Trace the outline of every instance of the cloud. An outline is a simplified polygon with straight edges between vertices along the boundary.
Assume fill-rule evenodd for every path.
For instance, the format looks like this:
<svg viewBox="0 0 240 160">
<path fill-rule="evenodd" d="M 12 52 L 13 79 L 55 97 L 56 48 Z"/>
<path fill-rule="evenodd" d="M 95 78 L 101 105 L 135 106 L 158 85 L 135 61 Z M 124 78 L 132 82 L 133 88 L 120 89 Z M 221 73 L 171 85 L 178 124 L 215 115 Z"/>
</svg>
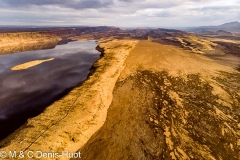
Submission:
<svg viewBox="0 0 240 160">
<path fill-rule="evenodd" d="M 206 11 L 221 11 L 225 12 L 231 10 L 239 9 L 240 6 L 239 5 L 236 5 L 232 6 L 209 6 L 200 8 L 196 8 L 193 10 Z"/>
<path fill-rule="evenodd" d="M 120 0 L 118 1 L 127 2 L 134 2 L 134 0 Z"/>
<path fill-rule="evenodd" d="M 1 10 L 0 18 L 1 24 L 24 25 L 63 25 L 67 26 L 74 25 L 84 25 L 97 26 L 101 25 L 135 27 L 140 26 L 159 27 L 168 27 L 170 26 L 177 27 L 197 25 L 219 25 L 219 24 L 231 21 L 240 21 L 240 5 L 238 0 L 160 0 L 91 0 L 13 0 L 0 0 L 0 12 Z"/>
<path fill-rule="evenodd" d="M 138 3 L 146 0 L 118 0 L 121 2 L 128 2 L 126 3 L 138 2 Z"/>
<path fill-rule="evenodd" d="M 139 11 L 137 11 L 137 15 L 145 16 L 150 17 L 172 17 L 177 16 L 172 12 L 170 11 L 172 10 L 166 10 L 160 9 L 150 8 L 152 9 L 147 9 Z"/>
<path fill-rule="evenodd" d="M 101 8 L 106 7 L 112 4 L 113 4 L 113 0 L 63 0 L 65 1 L 59 0 L 36 0 L 38 1 L 32 0 L 2 0 L 2 2 L 6 5 L 10 7 L 28 7 L 33 5 L 40 6 L 49 5 L 53 5 L 62 7 L 78 9 L 89 8 Z"/>
</svg>

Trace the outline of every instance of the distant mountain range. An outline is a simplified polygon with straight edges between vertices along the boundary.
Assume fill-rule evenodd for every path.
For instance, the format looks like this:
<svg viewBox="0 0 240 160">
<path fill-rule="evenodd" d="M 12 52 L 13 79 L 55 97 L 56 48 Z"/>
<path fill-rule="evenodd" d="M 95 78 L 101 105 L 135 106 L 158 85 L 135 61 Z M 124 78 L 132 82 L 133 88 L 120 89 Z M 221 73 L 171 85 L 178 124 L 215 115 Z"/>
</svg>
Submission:
<svg viewBox="0 0 240 160">
<path fill-rule="evenodd" d="M 227 23 L 217 26 L 209 26 L 195 27 L 186 29 L 187 31 L 198 32 L 216 31 L 221 30 L 221 31 L 236 32 L 240 32 L 240 23 L 236 21 L 234 22 Z"/>
</svg>

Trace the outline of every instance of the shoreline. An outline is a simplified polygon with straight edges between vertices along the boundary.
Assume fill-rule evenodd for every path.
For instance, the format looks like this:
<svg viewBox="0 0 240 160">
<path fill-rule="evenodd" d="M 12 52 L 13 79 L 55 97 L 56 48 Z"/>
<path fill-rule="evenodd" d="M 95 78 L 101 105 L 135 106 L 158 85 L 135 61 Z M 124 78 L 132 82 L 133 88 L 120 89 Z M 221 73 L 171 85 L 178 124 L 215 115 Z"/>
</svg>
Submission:
<svg viewBox="0 0 240 160">
<path fill-rule="evenodd" d="M 1 104 L 0 123 L 0 127 L 4 128 L 0 133 L 0 141 L 9 135 L 25 123 L 28 119 L 36 116 L 43 112 L 46 107 L 68 94 L 69 91 L 83 83 L 89 75 L 91 66 L 99 59 L 100 54 L 101 53 L 94 49 L 97 45 L 95 41 L 78 42 L 80 41 L 62 46 L 58 46 L 58 48 L 49 50 L 43 50 L 30 52 L 16 53 L 15 55 L 9 54 L 2 56 L 0 63 L 3 64 L 4 68 L 0 68 L 1 76 L 0 83 L 2 86 L 0 92 L 2 96 L 0 98 Z M 46 59 L 53 60 L 48 58 L 54 58 L 54 61 L 45 61 Z M 73 52 L 70 54 L 64 54 L 68 52 Z M 4 63 L 9 61 L 6 66 Z M 81 48 L 86 45 L 86 48 Z M 63 50 L 60 48 L 66 48 Z"/>
<path fill-rule="evenodd" d="M 7 151 L 15 150 L 18 151 L 40 150 L 45 152 L 54 150 L 54 151 L 59 152 L 64 151 L 75 152 L 84 145 L 91 136 L 102 126 L 105 121 L 108 107 L 110 106 L 112 97 L 112 91 L 119 76 L 124 67 L 125 60 L 128 55 L 130 50 L 134 48 L 138 41 L 134 40 L 115 40 L 104 43 L 98 40 L 99 47 L 104 49 L 104 54 L 93 65 L 87 80 L 80 86 L 75 88 L 67 95 L 46 108 L 44 112 L 37 116 L 28 120 L 28 122 L 6 138 L 0 142 L 1 149 Z M 114 51 L 110 49 L 114 47 Z"/>
</svg>

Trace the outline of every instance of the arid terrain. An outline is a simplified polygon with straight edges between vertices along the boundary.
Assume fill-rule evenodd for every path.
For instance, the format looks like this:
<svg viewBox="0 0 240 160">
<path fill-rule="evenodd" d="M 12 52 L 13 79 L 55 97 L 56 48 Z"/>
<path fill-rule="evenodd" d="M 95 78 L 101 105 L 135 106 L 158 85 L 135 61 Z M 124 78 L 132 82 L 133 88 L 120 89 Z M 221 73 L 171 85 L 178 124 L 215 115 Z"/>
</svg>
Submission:
<svg viewBox="0 0 240 160">
<path fill-rule="evenodd" d="M 7 33 L 0 33 L 0 54 L 8 54 L 23 51 L 43 49 L 54 47 L 58 44 L 89 39 L 94 39 L 98 45 L 96 49 L 101 52 L 101 58 L 92 65 L 88 78 L 80 85 L 76 87 L 64 96 L 46 108 L 42 113 L 35 117 L 31 117 L 20 127 L 0 142 L 0 150 L 9 151 L 32 151 L 57 152 L 68 151 L 72 153 L 81 151 L 81 159 L 90 160 L 140 159 L 158 160 L 163 159 L 191 159 L 234 160 L 240 159 L 240 49 L 240 36 L 236 33 L 219 31 L 212 33 L 197 33 L 165 29 L 134 29 L 122 30 L 116 27 L 86 27 L 84 28 L 72 28 L 25 31 L 3 31 Z M 15 70 L 26 69 L 52 59 L 33 61 L 21 64 L 11 69 Z M 48 159 L 68 159 L 62 157 Z"/>
<path fill-rule="evenodd" d="M 140 41 L 130 53 L 126 61 L 126 66 L 118 80 L 113 93 L 113 100 L 109 108 L 106 122 L 100 130 L 92 136 L 88 142 L 81 150 L 83 154 L 83 159 L 171 159 L 239 159 L 239 117 L 240 95 L 239 72 L 231 68 L 219 64 L 201 55 L 193 54 L 188 51 L 172 46 L 163 45 L 147 41 Z"/>
</svg>

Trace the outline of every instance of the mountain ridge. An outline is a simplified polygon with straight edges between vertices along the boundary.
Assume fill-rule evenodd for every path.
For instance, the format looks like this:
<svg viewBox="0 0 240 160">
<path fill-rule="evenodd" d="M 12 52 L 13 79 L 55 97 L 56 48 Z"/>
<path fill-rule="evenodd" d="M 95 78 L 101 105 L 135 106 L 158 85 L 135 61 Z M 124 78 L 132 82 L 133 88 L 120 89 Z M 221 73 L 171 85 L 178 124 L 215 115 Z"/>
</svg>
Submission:
<svg viewBox="0 0 240 160">
<path fill-rule="evenodd" d="M 235 22 L 230 22 L 215 26 L 205 26 L 193 27 L 186 30 L 190 31 L 195 32 L 216 31 L 221 30 L 231 32 L 240 32 L 240 23 L 237 21 L 233 21 Z"/>
</svg>

